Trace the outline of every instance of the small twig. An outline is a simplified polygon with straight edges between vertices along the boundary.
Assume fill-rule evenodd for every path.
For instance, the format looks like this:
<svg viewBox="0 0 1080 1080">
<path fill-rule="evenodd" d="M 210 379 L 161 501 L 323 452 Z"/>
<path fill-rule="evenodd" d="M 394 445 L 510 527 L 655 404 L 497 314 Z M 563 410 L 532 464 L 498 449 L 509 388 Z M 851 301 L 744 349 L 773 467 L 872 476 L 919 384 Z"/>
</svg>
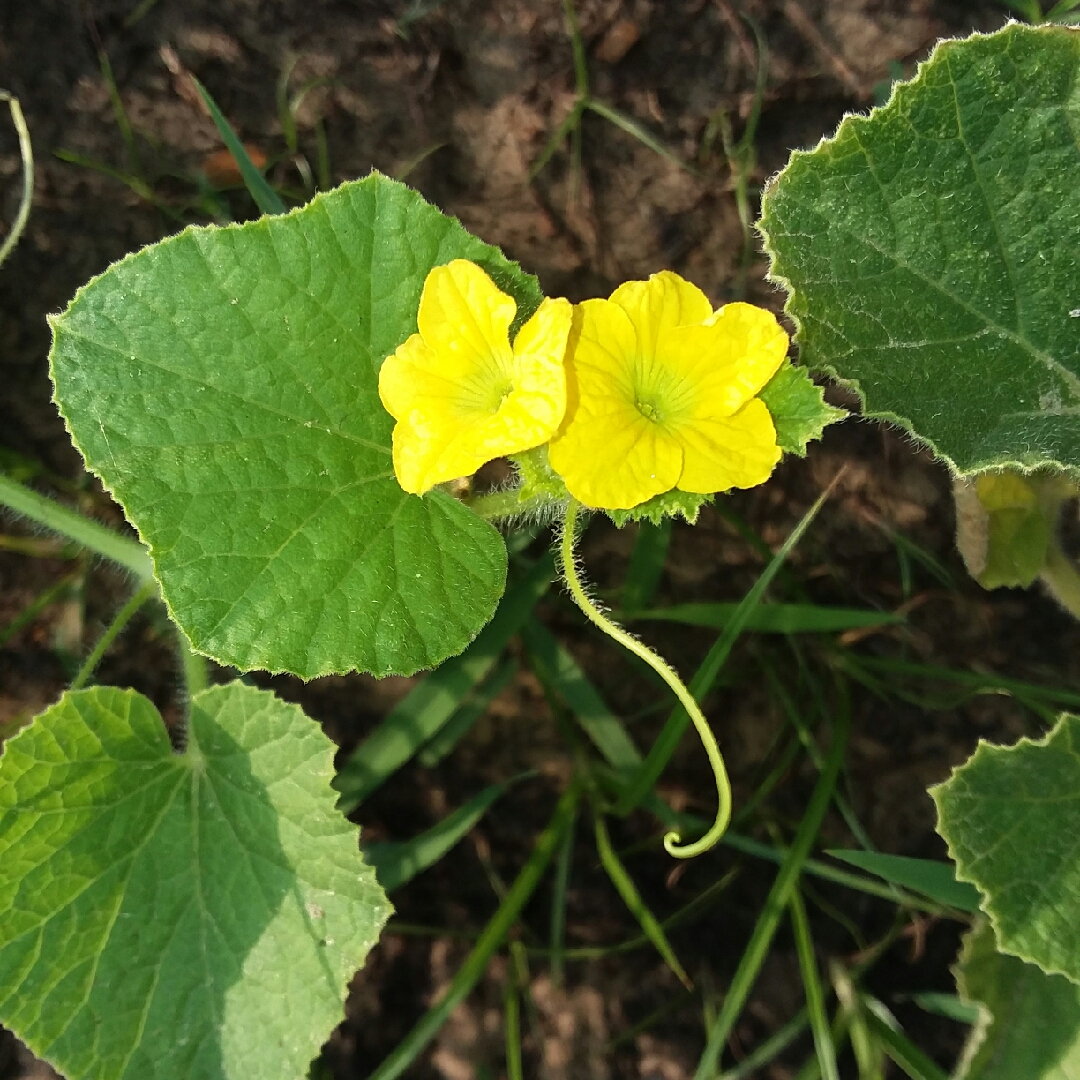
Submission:
<svg viewBox="0 0 1080 1080">
<path fill-rule="evenodd" d="M 795 28 L 807 42 L 826 62 L 840 82 L 856 97 L 861 100 L 867 100 L 871 95 L 862 82 L 849 66 L 830 46 L 797 0 L 785 0 L 784 13 Z"/>
</svg>

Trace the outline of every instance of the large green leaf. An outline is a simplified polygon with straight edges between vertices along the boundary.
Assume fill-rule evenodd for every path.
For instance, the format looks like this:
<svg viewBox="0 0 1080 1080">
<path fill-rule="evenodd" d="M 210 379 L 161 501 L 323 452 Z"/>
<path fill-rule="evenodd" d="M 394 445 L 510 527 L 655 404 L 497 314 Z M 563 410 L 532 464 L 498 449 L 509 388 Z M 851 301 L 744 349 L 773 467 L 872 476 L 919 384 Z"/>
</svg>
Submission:
<svg viewBox="0 0 1080 1080">
<path fill-rule="evenodd" d="M 938 830 L 945 839 L 957 867 L 957 880 L 972 882 L 983 894 L 983 909 L 990 915 L 1000 950 L 1080 982 L 1080 717 L 1065 713 L 1044 740 L 1021 739 L 1014 747 L 999 747 L 981 741 L 972 757 L 942 784 L 930 790 L 939 814 Z"/>
<path fill-rule="evenodd" d="M 811 152 L 797 152 L 764 195 L 762 221 L 775 279 L 786 285 L 803 363 L 841 377 L 861 394 L 866 414 L 896 420 L 925 440 L 960 472 L 968 472 L 1013 462 L 1032 467 L 1052 460 L 1080 470 L 1080 35 L 1065 28 L 1012 25 L 995 34 L 941 43 L 912 82 L 898 86 L 886 107 L 845 119 L 835 135 Z"/>
<path fill-rule="evenodd" d="M 331 787 L 333 745 L 298 707 L 280 702 L 270 693 L 235 683 L 205 690 L 192 701 L 186 750 L 175 754 L 160 716 L 150 702 L 135 692 L 101 687 L 68 694 L 4 747 L 0 781 L 0 1020 L 73 1080 L 298 1080 L 341 1016 L 347 984 L 377 938 L 390 907 L 358 850 L 356 829 L 337 812 Z"/>
<path fill-rule="evenodd" d="M 448 495 L 436 490 L 423 498 L 406 495 L 395 482 L 390 455 L 392 420 L 378 401 L 377 378 L 382 359 L 415 330 L 420 291 L 429 269 L 459 256 L 478 262 L 519 302 L 519 319 L 535 308 L 541 297 L 535 280 L 404 186 L 376 174 L 323 195 L 291 214 L 226 228 L 192 228 L 123 260 L 81 290 L 65 313 L 53 320 L 52 368 L 56 398 L 76 444 L 148 543 L 171 612 L 199 652 L 243 669 L 286 670 L 306 678 L 358 668 L 378 674 L 413 672 L 461 651 L 489 618 L 503 589 L 507 554 L 498 532 Z"/>
<path fill-rule="evenodd" d="M 956 972 L 958 987 L 964 1000 L 978 1005 L 984 1014 L 971 1033 L 957 1076 L 963 1080 L 1076 1080 L 1080 1075 L 1080 988 L 1059 975 L 1049 975 L 1034 965 L 996 951 L 993 931 L 985 924 L 976 927 L 966 938 Z"/>
</svg>

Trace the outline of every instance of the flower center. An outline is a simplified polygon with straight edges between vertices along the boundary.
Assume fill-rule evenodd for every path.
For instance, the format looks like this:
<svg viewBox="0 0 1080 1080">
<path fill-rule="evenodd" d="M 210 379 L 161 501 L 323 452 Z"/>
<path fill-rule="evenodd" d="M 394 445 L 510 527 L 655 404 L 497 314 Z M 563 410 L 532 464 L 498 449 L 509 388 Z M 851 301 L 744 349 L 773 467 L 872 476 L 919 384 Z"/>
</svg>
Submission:
<svg viewBox="0 0 1080 1080">
<path fill-rule="evenodd" d="M 636 397 L 635 402 L 635 407 L 640 414 L 648 420 L 654 423 L 661 424 L 664 419 L 663 412 L 655 395 L 643 395 L 639 393 Z"/>
<path fill-rule="evenodd" d="M 492 406 L 491 411 L 493 415 L 499 411 L 503 404 L 513 391 L 513 383 L 509 378 L 504 381 L 501 381 L 492 388 L 491 397 Z"/>
</svg>

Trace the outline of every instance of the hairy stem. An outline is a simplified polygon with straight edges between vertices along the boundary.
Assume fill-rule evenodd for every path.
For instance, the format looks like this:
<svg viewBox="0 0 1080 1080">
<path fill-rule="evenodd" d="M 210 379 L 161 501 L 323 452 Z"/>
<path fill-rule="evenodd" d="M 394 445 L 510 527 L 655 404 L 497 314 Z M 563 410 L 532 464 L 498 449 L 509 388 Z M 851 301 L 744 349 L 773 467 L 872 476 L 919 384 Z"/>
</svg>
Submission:
<svg viewBox="0 0 1080 1080">
<path fill-rule="evenodd" d="M 147 579 L 120 610 L 96 644 L 71 683 L 69 689 L 73 691 L 80 689 L 88 682 L 95 669 L 113 642 L 131 619 L 145 603 L 156 595 L 158 590 L 157 583 L 152 579 Z"/>
<path fill-rule="evenodd" d="M 678 858 L 691 858 L 712 848 L 724 834 L 730 821 L 732 805 L 731 789 L 725 765 L 714 735 L 696 700 L 671 666 L 650 648 L 603 614 L 587 595 L 577 568 L 574 546 L 577 521 L 581 505 L 571 498 L 567 506 L 560 545 L 562 571 L 571 595 L 588 619 L 614 640 L 653 668 L 672 690 L 695 725 L 706 752 L 715 777 L 718 797 L 718 809 L 713 825 L 704 836 L 692 843 L 680 846 L 681 834 L 675 829 L 664 836 L 664 845 L 669 854 Z"/>
<path fill-rule="evenodd" d="M 58 533 L 88 549 L 123 566 L 141 579 L 152 578 L 153 568 L 148 553 L 142 545 L 125 537 L 7 477 L 0 475 L 0 504 L 29 519 L 48 530 Z"/>
</svg>

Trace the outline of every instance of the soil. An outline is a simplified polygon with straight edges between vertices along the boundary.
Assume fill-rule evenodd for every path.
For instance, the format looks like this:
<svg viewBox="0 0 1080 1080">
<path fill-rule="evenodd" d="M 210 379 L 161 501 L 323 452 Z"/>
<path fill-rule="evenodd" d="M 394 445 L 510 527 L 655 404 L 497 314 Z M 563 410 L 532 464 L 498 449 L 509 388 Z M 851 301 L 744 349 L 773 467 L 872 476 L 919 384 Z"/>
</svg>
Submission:
<svg viewBox="0 0 1080 1080">
<path fill-rule="evenodd" d="M 333 184 L 377 170 L 399 176 L 538 275 L 546 293 L 581 300 L 668 266 L 696 282 L 718 303 L 738 295 L 742 233 L 723 153 L 705 151 L 710 120 L 723 108 L 739 134 L 752 105 L 757 62 L 748 14 L 763 30 L 770 69 L 756 141 L 755 185 L 834 128 L 844 112 L 867 108 L 899 71 L 909 74 L 938 38 L 1002 26 L 1007 12 L 995 3 L 918 0 L 578 0 L 594 95 L 623 111 L 696 171 L 688 171 L 594 114 L 584 117 L 580 172 L 562 147 L 532 181 L 529 169 L 574 101 L 573 60 L 560 0 L 321 0 L 159 0 L 128 26 L 137 0 L 0 0 L 0 84 L 22 100 L 38 158 L 34 209 L 27 233 L 0 275 L 0 445 L 5 469 L 120 529 L 124 518 L 83 470 L 51 402 L 46 318 L 113 260 L 192 221 L 255 214 L 243 192 L 211 193 L 216 211 L 191 205 L 207 173 L 224 180 L 215 129 L 193 100 L 185 71 L 196 74 L 282 186 L 299 191 L 317 166 L 322 131 Z M 908 624 L 844 642 L 860 656 L 903 657 L 1060 685 L 1080 679 L 1078 628 L 1039 592 L 983 591 L 968 578 L 955 550 L 948 474 L 903 434 L 855 418 L 831 429 L 805 460 L 788 460 L 766 487 L 724 499 L 774 549 L 822 489 L 846 466 L 836 491 L 792 559 L 794 587 L 818 602 L 908 611 Z M 410 765 L 357 812 L 367 839 L 408 839 L 490 783 L 535 768 L 454 852 L 395 894 L 396 920 L 354 982 L 344 1020 L 323 1052 L 321 1077 L 366 1077 L 451 980 L 469 946 L 451 934 L 480 929 L 497 904 L 492 877 L 513 878 L 570 774 L 571 756 L 536 678 L 523 669 L 453 755 L 433 770 Z M 613 826 L 614 838 L 649 906 L 663 919 L 734 867 L 739 877 L 700 921 L 671 935 L 698 989 L 689 995 L 650 949 L 570 965 L 563 986 L 534 960 L 525 1026 L 525 1073 L 552 1080 L 690 1077 L 703 1044 L 702 1017 L 731 976 L 775 871 L 725 848 L 678 866 L 660 851 L 654 822 L 638 813 Z M 942 858 L 927 788 L 968 757 L 979 737 L 1004 742 L 1043 730 L 1043 721 L 1003 694 L 944 701 L 933 710 L 856 687 L 847 779 L 854 810 L 881 851 Z M 28 538 L 35 552 L 0 549 L 0 628 L 46 590 L 67 578 L 69 591 L 0 647 L 0 736 L 58 698 L 77 663 L 126 597 L 123 578 L 6 520 L 5 548 Z M 960 923 L 912 919 L 866 980 L 916 1042 L 947 1070 L 956 1060 L 966 1029 L 912 1005 L 913 991 L 950 991 Z M 761 674 L 763 660 L 783 670 L 796 662 L 786 639 L 749 635 L 733 655 L 728 682 L 708 703 L 742 804 L 770 766 L 785 719 Z M 657 603 L 739 599 L 764 563 L 722 512 L 706 508 L 697 527 L 676 524 Z M 502 1000 L 508 964 L 500 957 L 408 1076 L 467 1080 L 503 1074 Z M 553 592 L 539 610 L 611 703 L 645 748 L 663 716 L 661 690 L 588 628 L 565 598 Z M 307 710 L 347 752 L 413 684 L 357 675 L 316 680 L 256 679 Z M 150 695 L 171 724 L 181 715 L 168 621 L 148 608 L 106 656 L 97 677 Z M 577 828 L 566 931 L 570 945 L 598 945 L 633 938 L 638 928 L 601 871 L 589 828 Z M 893 905 L 820 883 L 809 897 L 818 956 L 848 961 L 893 925 Z M 783 1024 L 803 1003 L 793 942 L 782 930 L 730 1046 L 737 1058 Z M 594 521 L 584 543 L 585 566 L 602 593 L 622 583 L 636 531 Z M 767 839 L 766 822 L 791 836 L 816 775 L 806 761 L 789 769 L 745 830 Z M 688 738 L 662 780 L 674 805 L 710 814 L 715 793 L 699 747 Z M 707 631 L 643 623 L 644 637 L 688 673 L 714 640 Z M 13 221 L 20 189 L 18 147 L 5 121 L 0 130 L 0 223 Z M 53 1075 L 8 1034 L 0 1031 L 0 1080 Z M 298 151 L 289 152 L 274 91 L 290 64 L 289 93 L 308 88 L 297 110 Z M 120 135 L 96 51 L 105 51 L 134 133 L 138 163 Z M 746 278 L 746 298 L 780 312 L 782 303 L 756 253 Z M 546 941 L 549 894 L 542 889 L 526 911 L 520 935 L 526 943 Z M 58 150 L 150 179 L 157 206 L 102 169 L 59 159 Z M 757 1076 L 783 1080 L 813 1051 L 805 1039 Z M 821 846 L 855 844 L 839 815 L 825 824 Z M 839 646 L 824 637 L 801 643 L 810 666 Z M 950 586 L 935 577 L 919 553 L 936 560 Z M 857 933 L 828 913 L 840 908 Z"/>
</svg>

